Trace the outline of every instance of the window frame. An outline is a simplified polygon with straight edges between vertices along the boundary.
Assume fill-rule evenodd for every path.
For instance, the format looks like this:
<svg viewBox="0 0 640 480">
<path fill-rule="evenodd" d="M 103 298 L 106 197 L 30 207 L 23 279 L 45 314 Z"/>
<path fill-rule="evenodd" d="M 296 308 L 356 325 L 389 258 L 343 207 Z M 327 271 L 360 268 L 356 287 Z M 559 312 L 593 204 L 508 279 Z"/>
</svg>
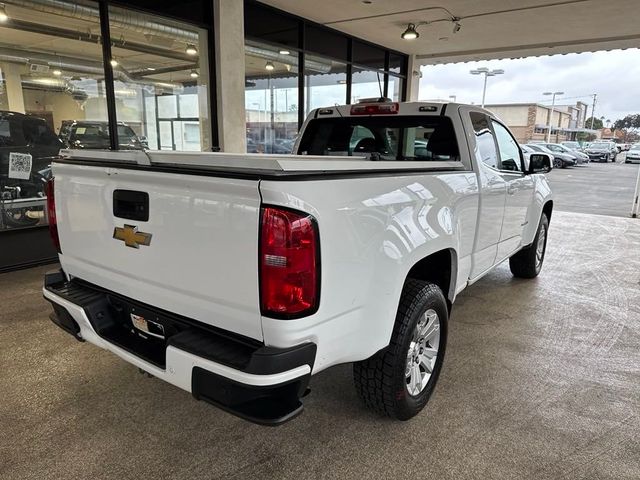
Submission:
<svg viewBox="0 0 640 480">
<path fill-rule="evenodd" d="M 496 145 L 500 167 L 498 171 L 502 173 L 513 174 L 524 176 L 525 172 L 525 168 L 524 155 L 517 141 L 511 132 L 506 125 L 491 115 L 487 115 L 491 122 L 491 129 L 494 135 L 494 141 Z M 517 148 L 519 153 L 520 165 L 520 170 L 518 171 L 510 170 L 502 168 L 502 161 L 503 161 L 497 134 L 494 127 L 494 123 L 499 125 L 504 128 L 508 135 L 513 141 Z"/>
</svg>

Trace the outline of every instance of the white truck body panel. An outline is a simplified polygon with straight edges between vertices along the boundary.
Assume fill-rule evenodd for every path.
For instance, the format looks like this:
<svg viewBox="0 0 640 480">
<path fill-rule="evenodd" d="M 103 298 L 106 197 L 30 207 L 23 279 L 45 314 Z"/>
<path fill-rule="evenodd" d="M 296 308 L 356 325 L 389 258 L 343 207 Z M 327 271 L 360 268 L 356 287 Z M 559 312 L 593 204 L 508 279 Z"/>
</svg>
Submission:
<svg viewBox="0 0 640 480">
<path fill-rule="evenodd" d="M 263 339 L 258 308 L 257 239 L 260 198 L 257 181 L 176 174 L 168 175 L 158 172 L 56 164 L 54 168 L 58 218 L 58 229 L 63 249 L 60 259 L 62 267 L 68 274 L 145 303 L 256 339 Z M 116 218 L 113 213 L 113 192 L 116 188 L 149 193 L 150 217 L 148 223 Z M 114 228 L 134 223 L 141 231 L 152 233 L 151 246 L 130 249 L 122 242 L 113 238 Z"/>
</svg>

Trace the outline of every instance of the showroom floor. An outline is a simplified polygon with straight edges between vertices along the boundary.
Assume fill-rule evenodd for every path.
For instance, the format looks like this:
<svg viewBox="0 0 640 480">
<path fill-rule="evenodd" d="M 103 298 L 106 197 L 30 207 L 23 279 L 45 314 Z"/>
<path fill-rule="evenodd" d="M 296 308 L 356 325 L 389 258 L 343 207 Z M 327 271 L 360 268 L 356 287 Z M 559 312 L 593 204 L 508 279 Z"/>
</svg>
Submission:
<svg viewBox="0 0 640 480">
<path fill-rule="evenodd" d="M 134 367 L 93 346 L 77 342 L 48 321 L 49 307 L 39 292 L 44 267 L 0 275 L 0 364 L 4 367 L 0 378 L 2 433 L 0 437 L 0 479 L 100 479 L 149 478 L 160 479 L 249 478 L 432 478 L 640 479 L 640 220 L 572 213 L 556 212 L 552 220 L 548 254 L 541 277 L 533 281 L 514 280 L 505 264 L 459 296 L 453 312 L 444 370 L 432 401 L 420 416 L 404 424 L 375 416 L 362 408 L 351 385 L 351 368 L 347 365 L 328 370 L 314 378 L 303 415 L 282 427 L 270 428 L 250 424 L 192 399 L 189 394 L 160 381 L 141 376 Z"/>
</svg>

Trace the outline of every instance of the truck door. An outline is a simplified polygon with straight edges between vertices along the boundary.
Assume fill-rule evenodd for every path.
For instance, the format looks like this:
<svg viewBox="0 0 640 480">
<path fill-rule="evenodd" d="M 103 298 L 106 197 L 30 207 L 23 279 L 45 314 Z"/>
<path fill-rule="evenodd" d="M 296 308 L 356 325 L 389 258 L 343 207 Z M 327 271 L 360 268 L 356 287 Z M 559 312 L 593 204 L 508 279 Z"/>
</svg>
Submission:
<svg viewBox="0 0 640 480">
<path fill-rule="evenodd" d="M 496 259 L 505 209 L 506 183 L 499 169 L 500 161 L 490 119 L 485 113 L 469 110 L 467 114 L 472 126 L 472 134 L 469 143 L 478 171 L 478 177 L 480 192 L 480 205 L 477 224 L 471 273 L 469 278 L 474 279 L 493 266 Z M 466 124 L 465 110 L 460 109 Z"/>
<path fill-rule="evenodd" d="M 492 118 L 492 125 L 497 143 L 500 160 L 500 173 L 506 183 L 506 198 L 504 218 L 502 226 L 496 261 L 501 261 L 510 256 L 520 245 L 522 241 L 522 234 L 527 222 L 528 207 L 532 204 L 532 198 L 534 186 L 532 177 L 523 173 L 523 161 L 521 151 L 516 141 L 506 127 Z"/>
</svg>

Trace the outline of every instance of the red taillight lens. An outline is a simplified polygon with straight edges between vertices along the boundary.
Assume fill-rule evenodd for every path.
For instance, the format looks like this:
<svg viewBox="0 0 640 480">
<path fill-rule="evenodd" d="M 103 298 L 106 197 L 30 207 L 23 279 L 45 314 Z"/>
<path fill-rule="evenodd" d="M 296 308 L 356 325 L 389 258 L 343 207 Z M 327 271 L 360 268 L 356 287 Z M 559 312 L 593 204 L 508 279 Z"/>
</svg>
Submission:
<svg viewBox="0 0 640 480">
<path fill-rule="evenodd" d="M 397 114 L 399 110 L 399 103 L 381 103 L 379 104 L 357 104 L 352 106 L 350 111 L 351 115 L 378 115 L 393 114 Z"/>
<path fill-rule="evenodd" d="M 59 253 L 61 253 L 60 243 L 58 234 L 56 213 L 55 206 L 54 184 L 54 180 L 52 177 L 45 185 L 47 213 L 50 234 L 54 245 Z"/>
<path fill-rule="evenodd" d="M 311 215 L 275 207 L 265 207 L 261 209 L 260 270 L 261 308 L 263 315 L 279 318 L 297 318 L 313 313 L 318 309 L 319 293 L 319 246 L 317 224 Z"/>
</svg>

